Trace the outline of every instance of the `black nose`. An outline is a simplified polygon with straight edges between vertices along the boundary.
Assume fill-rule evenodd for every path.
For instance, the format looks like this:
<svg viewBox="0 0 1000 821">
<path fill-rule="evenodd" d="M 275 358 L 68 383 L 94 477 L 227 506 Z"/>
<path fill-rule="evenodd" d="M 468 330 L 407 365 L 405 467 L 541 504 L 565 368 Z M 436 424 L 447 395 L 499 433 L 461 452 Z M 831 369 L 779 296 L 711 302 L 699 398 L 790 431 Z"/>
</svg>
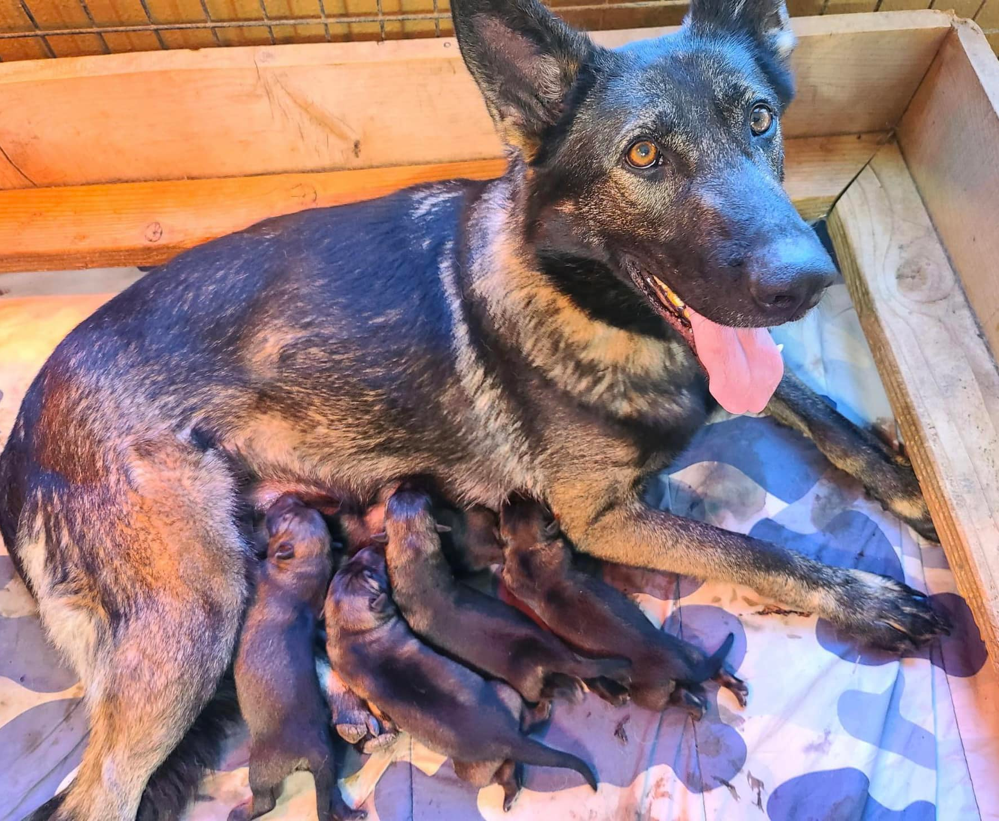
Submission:
<svg viewBox="0 0 1000 821">
<path fill-rule="evenodd" d="M 756 304 L 766 312 L 776 316 L 791 317 L 796 315 L 804 308 L 812 307 L 835 278 L 837 272 L 832 260 L 811 230 L 792 236 L 774 240 L 754 251 L 745 262 L 749 290 Z"/>
</svg>

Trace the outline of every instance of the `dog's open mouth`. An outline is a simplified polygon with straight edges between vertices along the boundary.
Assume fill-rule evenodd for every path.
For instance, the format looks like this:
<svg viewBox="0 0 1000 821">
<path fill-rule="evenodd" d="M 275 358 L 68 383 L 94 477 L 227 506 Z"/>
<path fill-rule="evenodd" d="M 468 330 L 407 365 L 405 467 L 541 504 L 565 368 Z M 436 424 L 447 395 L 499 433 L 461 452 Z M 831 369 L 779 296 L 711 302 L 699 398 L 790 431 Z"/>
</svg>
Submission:
<svg viewBox="0 0 1000 821">
<path fill-rule="evenodd" d="M 708 376 L 710 392 L 723 408 L 733 413 L 757 413 L 764 409 L 781 379 L 783 367 L 780 351 L 765 328 L 738 328 L 720 325 L 701 315 L 685 303 L 676 292 L 659 277 L 646 271 L 630 260 L 627 265 L 630 276 L 658 313 L 688 344 Z"/>
<path fill-rule="evenodd" d="M 659 312 L 668 323 L 672 325 L 691 347 L 697 353 L 690 320 L 687 313 L 687 306 L 674 291 L 656 276 L 644 273 L 642 275 L 647 282 L 649 290 L 659 304 Z"/>
</svg>

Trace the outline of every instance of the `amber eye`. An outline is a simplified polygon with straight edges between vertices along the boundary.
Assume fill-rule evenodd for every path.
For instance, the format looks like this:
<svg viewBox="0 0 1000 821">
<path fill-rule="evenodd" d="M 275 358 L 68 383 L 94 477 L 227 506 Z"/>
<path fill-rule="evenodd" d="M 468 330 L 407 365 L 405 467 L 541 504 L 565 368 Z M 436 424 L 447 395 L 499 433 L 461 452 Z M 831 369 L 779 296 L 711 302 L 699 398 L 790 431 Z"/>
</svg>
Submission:
<svg viewBox="0 0 1000 821">
<path fill-rule="evenodd" d="M 750 126 L 752 133 L 756 136 L 761 136 L 769 131 L 774 120 L 774 116 L 772 111 L 767 105 L 761 104 L 756 104 L 750 112 Z"/>
<path fill-rule="evenodd" d="M 633 168 L 644 169 L 652 167 L 659 159 L 659 150 L 657 146 L 649 140 L 639 140 L 632 144 L 627 153 L 626 158 L 628 162 Z"/>
</svg>

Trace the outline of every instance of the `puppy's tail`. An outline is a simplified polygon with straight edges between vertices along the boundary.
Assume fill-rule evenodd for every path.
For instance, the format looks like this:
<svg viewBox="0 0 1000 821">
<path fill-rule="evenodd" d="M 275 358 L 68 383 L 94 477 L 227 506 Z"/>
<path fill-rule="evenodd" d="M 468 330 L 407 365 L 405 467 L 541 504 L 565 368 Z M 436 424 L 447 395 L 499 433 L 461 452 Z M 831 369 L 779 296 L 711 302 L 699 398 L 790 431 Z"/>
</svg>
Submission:
<svg viewBox="0 0 1000 821">
<path fill-rule="evenodd" d="M 685 679 L 685 683 L 699 684 L 717 676 L 722 668 L 735 640 L 734 633 L 730 632 L 720 647 L 714 653 L 691 670 L 690 677 Z"/>
<path fill-rule="evenodd" d="M 516 761 L 539 766 L 554 767 L 571 769 L 579 773 L 596 793 L 598 788 L 596 776 L 590 766 L 580 758 L 570 753 L 548 747 L 529 737 L 520 736 L 512 751 L 512 756 Z"/>
</svg>

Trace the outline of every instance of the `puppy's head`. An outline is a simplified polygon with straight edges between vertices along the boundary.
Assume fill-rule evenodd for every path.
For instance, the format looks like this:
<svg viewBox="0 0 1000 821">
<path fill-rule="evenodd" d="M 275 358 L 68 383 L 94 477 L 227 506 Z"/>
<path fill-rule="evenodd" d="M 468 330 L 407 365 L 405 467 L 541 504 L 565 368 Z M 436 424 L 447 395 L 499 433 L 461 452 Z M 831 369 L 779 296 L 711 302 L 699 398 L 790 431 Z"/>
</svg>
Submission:
<svg viewBox="0 0 1000 821">
<path fill-rule="evenodd" d="M 521 586 L 530 581 L 539 581 L 550 574 L 563 575 L 565 568 L 571 557 L 570 547 L 561 533 L 558 523 L 547 507 L 540 502 L 526 497 L 513 496 L 502 507 L 500 517 L 500 533 L 504 548 L 504 578 L 514 587 Z"/>
<path fill-rule="evenodd" d="M 330 534 L 322 515 L 316 510 L 307 506 L 295 495 L 287 494 L 280 497 L 267 510 L 265 521 L 268 537 L 267 560 L 281 567 L 291 567 L 309 560 L 329 558 L 331 547 Z"/>
<path fill-rule="evenodd" d="M 402 547 L 406 551 L 432 552 L 441 550 L 441 543 L 439 533 L 450 529 L 446 526 L 440 525 L 435 521 L 432 500 L 427 493 L 404 486 L 394 492 L 386 504 L 385 517 L 385 530 L 390 550 Z"/>
<path fill-rule="evenodd" d="M 347 632 L 361 632 L 372 629 L 397 616 L 397 610 L 391 598 L 389 581 L 383 552 L 377 547 L 370 545 L 363 548 L 345 561 L 334 576 L 327 599 L 326 612 L 328 622 L 335 622 L 335 627 Z"/>
</svg>

